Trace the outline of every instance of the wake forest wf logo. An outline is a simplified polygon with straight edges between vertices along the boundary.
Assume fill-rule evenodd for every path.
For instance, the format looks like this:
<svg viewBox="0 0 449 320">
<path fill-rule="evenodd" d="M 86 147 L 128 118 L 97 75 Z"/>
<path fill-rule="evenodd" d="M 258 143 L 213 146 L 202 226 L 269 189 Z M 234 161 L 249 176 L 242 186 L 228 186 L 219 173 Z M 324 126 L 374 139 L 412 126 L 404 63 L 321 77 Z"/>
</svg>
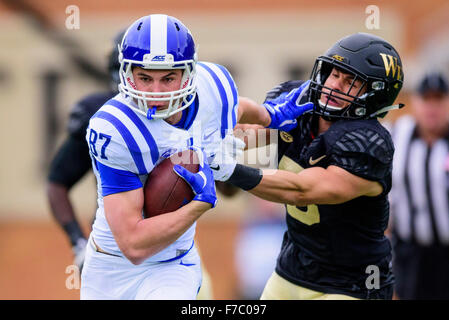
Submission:
<svg viewBox="0 0 449 320">
<path fill-rule="evenodd" d="M 387 77 L 390 76 L 390 72 L 392 78 L 396 78 L 396 80 L 402 80 L 401 66 L 398 63 L 397 57 L 394 57 L 390 55 L 384 53 L 380 53 L 381 56 L 383 60 L 386 74 Z"/>
</svg>

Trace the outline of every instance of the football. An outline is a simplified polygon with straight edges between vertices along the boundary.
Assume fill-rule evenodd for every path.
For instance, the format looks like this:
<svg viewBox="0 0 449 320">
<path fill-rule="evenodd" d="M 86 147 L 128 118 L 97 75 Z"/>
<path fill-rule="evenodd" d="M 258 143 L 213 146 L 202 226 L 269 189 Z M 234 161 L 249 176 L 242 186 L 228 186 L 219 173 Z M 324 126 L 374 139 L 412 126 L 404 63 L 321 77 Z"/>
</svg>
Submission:
<svg viewBox="0 0 449 320">
<path fill-rule="evenodd" d="M 199 167 L 198 162 L 198 158 L 196 154 L 193 150 L 186 150 L 172 155 L 161 162 L 150 173 L 144 186 L 144 217 L 147 218 L 174 211 L 193 200 L 194 194 L 190 186 L 180 177 L 173 170 L 174 165 L 178 164 L 190 171 L 194 173 L 198 172 Z"/>
</svg>

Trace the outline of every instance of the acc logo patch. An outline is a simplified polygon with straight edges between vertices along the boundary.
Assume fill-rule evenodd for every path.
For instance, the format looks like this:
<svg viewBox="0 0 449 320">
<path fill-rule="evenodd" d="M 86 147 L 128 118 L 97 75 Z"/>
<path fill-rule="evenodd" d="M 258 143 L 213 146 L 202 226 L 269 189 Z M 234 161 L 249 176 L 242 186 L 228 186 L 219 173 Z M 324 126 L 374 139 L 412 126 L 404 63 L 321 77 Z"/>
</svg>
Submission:
<svg viewBox="0 0 449 320">
<path fill-rule="evenodd" d="M 163 55 L 156 55 L 158 56 L 154 56 L 151 61 L 165 61 L 165 56 Z"/>
<path fill-rule="evenodd" d="M 290 143 L 293 141 L 293 136 L 290 134 L 284 131 L 280 131 L 280 135 L 281 139 L 285 142 Z"/>
<path fill-rule="evenodd" d="M 345 58 L 339 55 L 336 54 L 331 57 L 341 62 L 343 62 Z"/>
</svg>

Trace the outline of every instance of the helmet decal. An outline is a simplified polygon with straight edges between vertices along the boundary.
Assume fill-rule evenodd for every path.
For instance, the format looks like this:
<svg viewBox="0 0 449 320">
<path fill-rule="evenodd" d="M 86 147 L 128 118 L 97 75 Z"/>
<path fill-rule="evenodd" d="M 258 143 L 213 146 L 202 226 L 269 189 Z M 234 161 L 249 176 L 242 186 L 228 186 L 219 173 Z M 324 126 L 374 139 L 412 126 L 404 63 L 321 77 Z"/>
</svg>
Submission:
<svg viewBox="0 0 449 320">
<path fill-rule="evenodd" d="M 392 76 L 394 79 L 395 75 L 397 80 L 402 80 L 401 77 L 401 67 L 398 63 L 398 58 L 388 54 L 383 53 L 379 53 L 381 56 L 383 60 L 385 69 L 386 76 L 388 77 L 391 71 Z"/>
</svg>

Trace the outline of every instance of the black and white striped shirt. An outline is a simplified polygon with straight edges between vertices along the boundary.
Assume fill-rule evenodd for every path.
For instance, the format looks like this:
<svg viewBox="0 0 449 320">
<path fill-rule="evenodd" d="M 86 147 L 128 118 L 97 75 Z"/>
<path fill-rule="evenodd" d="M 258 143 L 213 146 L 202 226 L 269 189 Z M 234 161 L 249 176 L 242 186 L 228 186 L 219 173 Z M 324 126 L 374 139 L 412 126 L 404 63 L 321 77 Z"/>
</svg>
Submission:
<svg viewBox="0 0 449 320">
<path fill-rule="evenodd" d="M 395 147 L 393 166 L 393 185 L 390 195 L 392 212 L 393 233 L 402 241 L 415 243 L 424 246 L 438 244 L 449 245 L 449 136 L 437 140 L 430 146 L 417 135 L 416 123 L 412 116 L 407 115 L 398 119 L 393 127 L 392 134 Z"/>
</svg>

